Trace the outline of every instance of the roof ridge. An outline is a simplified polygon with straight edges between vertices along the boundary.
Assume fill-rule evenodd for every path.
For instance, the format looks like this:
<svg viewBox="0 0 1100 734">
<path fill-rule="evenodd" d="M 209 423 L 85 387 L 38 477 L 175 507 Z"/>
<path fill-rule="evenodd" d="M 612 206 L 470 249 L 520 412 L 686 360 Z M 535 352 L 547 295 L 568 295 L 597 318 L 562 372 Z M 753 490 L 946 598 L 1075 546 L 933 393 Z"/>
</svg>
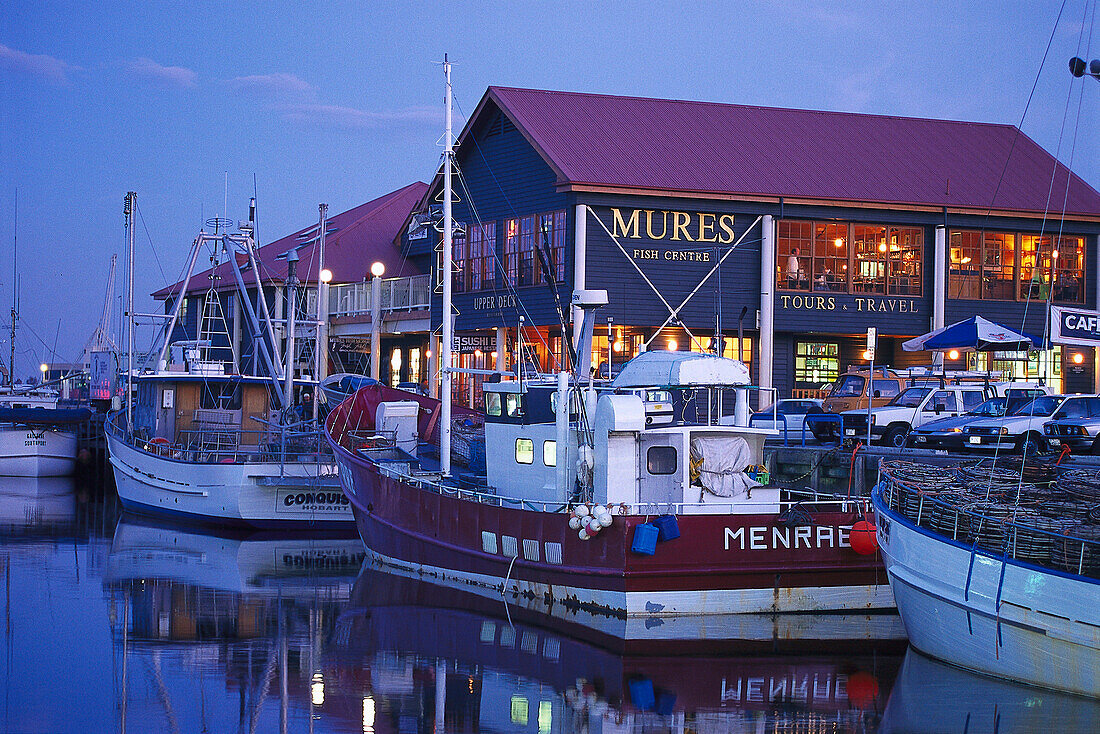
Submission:
<svg viewBox="0 0 1100 734">
<path fill-rule="evenodd" d="M 610 99 L 614 99 L 719 107 L 793 112 L 798 113 L 849 116 L 869 118 L 921 121 L 995 127 L 1003 127 L 1015 130 L 1017 126 L 1011 123 L 985 122 L 944 118 L 922 117 L 864 112 L 810 109 L 794 107 L 784 107 L 727 102 L 627 95 L 515 87 L 489 86 L 489 90 L 508 92 L 535 93 Z"/>
</svg>

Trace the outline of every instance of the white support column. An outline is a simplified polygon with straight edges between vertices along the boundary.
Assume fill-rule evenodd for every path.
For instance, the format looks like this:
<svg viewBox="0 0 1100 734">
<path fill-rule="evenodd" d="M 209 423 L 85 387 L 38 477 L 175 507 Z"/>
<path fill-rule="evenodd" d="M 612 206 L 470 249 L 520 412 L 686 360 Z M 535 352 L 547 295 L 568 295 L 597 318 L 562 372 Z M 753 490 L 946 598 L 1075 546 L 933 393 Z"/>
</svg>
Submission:
<svg viewBox="0 0 1100 734">
<path fill-rule="evenodd" d="M 506 353 L 507 349 L 506 327 L 496 327 L 495 332 L 495 344 L 496 358 L 494 367 L 497 371 L 501 372 L 505 371 L 507 363 Z"/>
<path fill-rule="evenodd" d="M 574 257 L 574 291 L 586 289 L 586 256 L 587 206 L 579 203 L 575 208 Z M 575 346 L 580 338 L 583 313 L 579 307 L 573 306 L 572 311 L 573 333 L 572 341 Z"/>
<path fill-rule="evenodd" d="M 371 356 L 370 361 L 371 377 L 376 380 L 380 379 L 382 318 L 381 313 L 381 276 L 373 276 L 371 283 Z"/>
<path fill-rule="evenodd" d="M 762 234 L 761 239 L 760 305 L 759 336 L 757 348 L 759 376 L 758 381 L 760 387 L 765 389 L 760 392 L 758 400 L 759 410 L 769 406 L 771 402 L 771 394 L 766 389 L 773 387 L 774 319 L 775 265 L 775 224 L 772 215 L 765 215 L 761 221 Z"/>
<path fill-rule="evenodd" d="M 429 396 L 438 399 L 439 395 L 439 362 L 440 346 L 438 337 L 433 333 L 429 333 L 428 348 L 429 352 L 428 359 L 428 372 L 429 376 L 428 383 Z"/>
<path fill-rule="evenodd" d="M 942 225 L 938 225 L 935 230 L 933 268 L 934 266 L 933 279 L 932 330 L 938 329 L 945 326 L 947 264 L 946 228 Z M 933 358 L 933 365 L 942 366 L 943 352 L 935 352 Z"/>
</svg>

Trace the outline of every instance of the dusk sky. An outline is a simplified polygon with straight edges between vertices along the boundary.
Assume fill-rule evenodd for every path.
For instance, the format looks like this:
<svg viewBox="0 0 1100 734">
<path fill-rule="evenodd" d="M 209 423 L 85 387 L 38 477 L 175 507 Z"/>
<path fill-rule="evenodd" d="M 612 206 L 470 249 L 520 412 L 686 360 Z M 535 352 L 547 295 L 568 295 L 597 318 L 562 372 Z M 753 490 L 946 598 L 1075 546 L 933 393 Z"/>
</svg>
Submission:
<svg viewBox="0 0 1100 734">
<path fill-rule="evenodd" d="M 39 361 L 76 359 L 100 316 L 111 253 L 120 254 L 116 295 L 125 291 L 123 197 L 129 189 L 138 192 L 136 310 L 156 308 L 148 293 L 178 279 L 202 219 L 221 214 L 227 196 L 229 218 L 245 219 L 255 176 L 261 244 L 315 223 L 320 201 L 335 214 L 434 173 L 441 153 L 443 79 L 439 63 L 448 52 L 453 66 L 457 131 L 489 85 L 510 86 L 1014 124 L 1095 187 L 1100 186 L 1100 82 L 1070 77 L 1067 59 L 1100 57 L 1100 37 L 1089 42 L 1096 0 L 1056 2 L 758 2 L 724 3 L 590 2 L 229 2 L 161 3 L 104 1 L 93 3 L 14 0 L 0 9 L 0 323 L 5 324 L 0 353 L 7 362 L 16 192 L 21 306 L 16 375 L 35 374 Z"/>
</svg>

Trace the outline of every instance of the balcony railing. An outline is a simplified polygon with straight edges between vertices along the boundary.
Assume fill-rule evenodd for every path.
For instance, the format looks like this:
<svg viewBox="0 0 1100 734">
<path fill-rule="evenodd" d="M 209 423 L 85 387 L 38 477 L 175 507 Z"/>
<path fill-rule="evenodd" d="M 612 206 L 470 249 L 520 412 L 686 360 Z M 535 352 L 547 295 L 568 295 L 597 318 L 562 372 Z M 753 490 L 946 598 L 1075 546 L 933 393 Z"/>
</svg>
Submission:
<svg viewBox="0 0 1100 734">
<path fill-rule="evenodd" d="M 383 314 L 393 312 L 423 310 L 430 308 L 431 298 L 430 275 L 425 275 L 382 279 L 381 284 L 381 310 Z M 372 285 L 369 281 L 335 286 L 330 289 L 329 313 L 330 317 L 344 317 L 370 314 Z"/>
</svg>

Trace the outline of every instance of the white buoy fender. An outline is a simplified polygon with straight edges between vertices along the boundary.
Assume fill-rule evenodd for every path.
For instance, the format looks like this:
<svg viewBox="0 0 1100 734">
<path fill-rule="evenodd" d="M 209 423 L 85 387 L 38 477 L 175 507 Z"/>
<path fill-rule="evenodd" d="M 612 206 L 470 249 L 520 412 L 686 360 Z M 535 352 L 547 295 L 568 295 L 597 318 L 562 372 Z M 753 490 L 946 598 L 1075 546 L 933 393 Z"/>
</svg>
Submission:
<svg viewBox="0 0 1100 734">
<path fill-rule="evenodd" d="M 574 515 L 569 519 L 568 523 L 570 528 L 574 530 L 578 530 L 582 524 L 582 519 Z"/>
</svg>

